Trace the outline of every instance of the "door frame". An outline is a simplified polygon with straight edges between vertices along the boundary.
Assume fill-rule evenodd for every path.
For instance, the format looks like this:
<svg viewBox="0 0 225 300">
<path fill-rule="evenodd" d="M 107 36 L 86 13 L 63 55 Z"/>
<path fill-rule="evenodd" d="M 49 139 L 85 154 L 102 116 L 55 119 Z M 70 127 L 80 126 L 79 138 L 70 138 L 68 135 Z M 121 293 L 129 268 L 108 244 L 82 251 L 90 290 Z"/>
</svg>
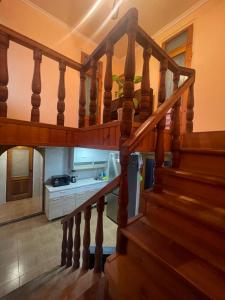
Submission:
<svg viewBox="0 0 225 300">
<path fill-rule="evenodd" d="M 96 74 L 96 78 L 98 82 L 98 88 L 97 111 L 97 124 L 101 125 L 101 121 L 102 103 L 102 98 L 103 82 L 103 78 L 102 80 L 103 74 L 103 65 L 102 61 L 98 61 L 98 65 Z M 84 64 L 87 59 L 88 59 L 89 55 L 86 53 L 82 51 L 81 52 L 81 64 Z M 89 119 L 89 111 L 87 112 L 86 110 L 85 117 L 85 126 L 90 126 L 88 125 Z M 87 76 L 91 77 L 91 69 L 89 69 L 86 73 Z"/>
<path fill-rule="evenodd" d="M 31 199 L 33 195 L 33 163 L 34 149 L 31 147 L 20 146 L 16 146 L 9 149 L 7 151 L 7 169 L 6 186 L 6 202 L 15 201 L 11 199 L 10 201 L 9 198 L 11 195 L 11 193 L 9 193 L 10 187 L 10 182 L 9 178 L 13 176 L 11 176 L 12 166 L 12 161 L 9 156 L 10 154 L 8 151 L 10 151 L 14 148 L 20 147 L 19 148 L 19 150 L 29 150 L 29 176 L 19 176 L 21 181 L 22 180 L 24 179 L 24 180 L 28 177 L 30 178 L 31 176 L 31 181 L 29 184 L 29 188 L 31 195 Z M 19 200 L 24 199 L 25 198 L 20 198 L 14 200 Z M 30 170 L 30 166 L 32 166 L 32 171 Z M 32 178 L 31 175 L 31 171 L 32 173 Z"/>
</svg>

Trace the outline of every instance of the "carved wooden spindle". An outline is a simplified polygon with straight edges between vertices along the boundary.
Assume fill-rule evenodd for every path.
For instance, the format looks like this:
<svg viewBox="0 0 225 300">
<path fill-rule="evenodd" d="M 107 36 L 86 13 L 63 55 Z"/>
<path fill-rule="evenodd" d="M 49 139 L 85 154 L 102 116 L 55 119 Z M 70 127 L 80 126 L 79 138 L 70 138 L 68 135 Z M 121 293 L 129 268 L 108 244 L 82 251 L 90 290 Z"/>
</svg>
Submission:
<svg viewBox="0 0 225 300">
<path fill-rule="evenodd" d="M 180 113 L 181 99 L 179 99 L 174 106 L 172 110 L 171 119 L 172 142 L 172 151 L 173 155 L 172 166 L 174 168 L 178 168 L 179 164 L 180 138 Z M 174 93 L 178 88 L 180 76 L 179 71 L 178 71 L 174 73 L 173 82 L 174 83 L 173 88 Z"/>
<path fill-rule="evenodd" d="M 75 229 L 74 246 L 74 253 L 73 257 L 74 263 L 73 261 L 73 266 L 75 269 L 79 268 L 80 264 L 80 246 L 81 242 L 80 231 L 81 217 L 81 213 L 79 212 L 75 217 Z"/>
<path fill-rule="evenodd" d="M 73 248 L 73 225 L 74 221 L 73 218 L 74 217 L 70 218 L 68 224 L 69 222 L 68 226 L 69 230 L 68 234 L 67 249 L 67 259 L 66 266 L 68 267 L 72 266 L 72 256 L 73 250 L 72 252 Z"/>
<path fill-rule="evenodd" d="M 148 116 L 152 114 L 152 108 L 150 88 L 149 68 L 149 63 L 152 52 L 152 49 L 150 48 L 145 48 L 143 52 L 143 68 L 142 73 L 141 92 L 140 112 L 140 121 L 145 121 L 148 117 Z"/>
<path fill-rule="evenodd" d="M 164 132 L 166 121 L 166 117 L 163 117 L 159 122 L 157 125 L 157 138 L 156 142 L 155 159 L 155 177 L 154 190 L 158 192 L 162 191 L 162 178 L 160 172 L 160 170 L 164 162 Z M 163 60 L 160 64 L 160 81 L 158 97 L 158 106 L 159 106 L 164 103 L 166 96 L 166 85 L 165 83 L 166 73 L 168 66 L 168 62 L 167 60 Z"/>
<path fill-rule="evenodd" d="M 40 120 L 40 110 L 39 108 L 41 103 L 41 99 L 40 95 L 41 91 L 41 78 L 40 69 L 42 58 L 42 54 L 40 50 L 39 49 L 35 49 L 33 53 L 34 65 L 34 70 L 32 84 L 32 91 L 33 93 L 31 97 L 32 110 L 31 111 L 31 121 L 34 122 L 39 122 Z"/>
<path fill-rule="evenodd" d="M 58 95 L 57 112 L 58 110 L 57 119 L 57 125 L 64 126 L 64 120 L 65 102 L 64 103 L 65 95 L 65 75 L 66 67 L 64 63 L 62 62 L 60 62 L 59 65 L 59 70 L 60 72 L 58 90 Z"/>
<path fill-rule="evenodd" d="M 194 103 L 194 84 L 192 84 L 189 89 L 188 98 L 187 106 L 186 123 L 186 131 L 189 133 L 193 131 L 193 126 L 194 110 L 193 111 Z"/>
<path fill-rule="evenodd" d="M 91 126 L 96 124 L 96 116 L 97 102 L 96 104 L 97 98 L 97 92 L 96 81 L 97 63 L 94 59 L 92 59 L 91 64 L 91 79 L 90 96 L 90 104 L 89 108 L 90 112 L 89 119 L 89 125 Z"/>
<path fill-rule="evenodd" d="M 85 125 L 85 114 L 86 96 L 85 82 L 86 78 L 85 74 L 81 69 L 80 76 L 80 86 L 79 103 L 79 128 L 84 127 Z"/>
<path fill-rule="evenodd" d="M 98 212 L 97 220 L 96 235 L 95 239 L 96 243 L 95 256 L 94 273 L 98 273 L 102 271 L 102 262 L 103 246 L 102 248 L 103 240 L 103 218 L 104 204 L 105 198 L 104 196 L 100 198 L 97 203 L 97 214 Z"/>
<path fill-rule="evenodd" d="M 9 39 L 8 35 L 1 32 L 0 35 L 0 117 L 7 117 L 7 108 L 8 90 L 8 86 L 7 88 L 8 82 L 8 69 L 7 56 L 7 52 L 9 45 Z"/>
<path fill-rule="evenodd" d="M 86 208 L 84 213 L 85 225 L 84 229 L 83 246 L 83 251 L 82 256 L 83 260 L 82 267 L 83 270 L 87 270 L 89 269 L 89 265 L 90 249 L 89 250 L 90 244 L 90 226 L 91 210 L 91 206 L 90 206 Z"/>
<path fill-rule="evenodd" d="M 136 33 L 138 17 L 137 11 L 133 9 L 133 13 L 128 21 L 127 33 L 128 37 L 128 43 L 126 59 L 125 64 L 125 69 L 124 73 L 125 79 L 123 90 L 124 95 L 123 100 L 123 109 L 122 120 L 120 129 L 121 133 L 120 142 L 120 148 L 126 139 L 130 137 L 132 128 L 132 115 L 133 107 L 134 87 L 135 63 L 135 47 Z M 128 213 L 127 209 L 128 203 L 128 176 L 127 172 L 128 162 L 128 154 L 120 152 L 121 176 L 119 201 L 118 218 L 117 243 L 117 251 L 120 253 L 124 253 L 126 250 L 126 240 L 122 234 L 120 229 L 127 225 Z"/>
<path fill-rule="evenodd" d="M 106 66 L 104 84 L 105 91 L 104 94 L 104 104 L 103 119 L 103 123 L 110 122 L 111 120 L 111 113 L 112 93 L 112 62 L 113 50 L 113 46 L 110 40 L 107 42 L 106 51 Z"/>
<path fill-rule="evenodd" d="M 62 266 L 66 265 L 67 249 L 67 235 L 68 227 L 67 222 L 64 222 L 63 225 L 63 235 L 62 244 L 61 259 L 61 266 Z"/>
</svg>

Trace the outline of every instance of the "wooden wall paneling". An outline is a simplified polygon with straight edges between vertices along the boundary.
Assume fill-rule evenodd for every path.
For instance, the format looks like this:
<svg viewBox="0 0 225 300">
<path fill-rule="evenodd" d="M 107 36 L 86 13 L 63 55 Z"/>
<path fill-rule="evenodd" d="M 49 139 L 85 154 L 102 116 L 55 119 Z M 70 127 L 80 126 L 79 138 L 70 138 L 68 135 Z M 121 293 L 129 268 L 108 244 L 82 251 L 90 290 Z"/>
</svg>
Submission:
<svg viewBox="0 0 225 300">
<path fill-rule="evenodd" d="M 8 86 L 7 88 L 9 78 L 8 77 L 8 67 L 7 56 L 7 52 L 9 45 L 9 38 L 7 34 L 0 32 L 0 79 L 0 117 L 7 117 L 7 108 L 8 90 Z"/>
</svg>

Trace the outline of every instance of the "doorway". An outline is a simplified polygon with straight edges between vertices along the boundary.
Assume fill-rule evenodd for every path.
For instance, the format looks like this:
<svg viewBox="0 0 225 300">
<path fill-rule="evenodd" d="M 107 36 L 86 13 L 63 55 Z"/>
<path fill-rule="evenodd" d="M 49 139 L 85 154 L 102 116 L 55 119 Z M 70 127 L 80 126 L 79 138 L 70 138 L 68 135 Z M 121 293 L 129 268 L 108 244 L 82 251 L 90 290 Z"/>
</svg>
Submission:
<svg viewBox="0 0 225 300">
<path fill-rule="evenodd" d="M 4 224 L 13 221 L 18 220 L 41 213 L 43 210 L 43 182 L 44 160 L 42 154 L 37 150 L 29 147 L 19 146 L 8 149 L 0 155 L 0 224 Z"/>
<path fill-rule="evenodd" d="M 163 43 L 162 47 L 175 62 L 180 66 L 187 67 L 191 67 L 192 52 L 193 34 L 193 25 L 191 25 L 186 28 L 171 37 L 165 41 Z M 182 99 L 181 109 L 180 114 L 181 112 L 181 132 L 185 132 L 185 124 L 187 105 L 187 94 L 185 94 Z M 173 73 L 169 69 L 166 73 L 166 98 L 172 95 L 173 91 Z M 171 118 L 171 109 L 166 118 L 166 128 L 170 128 Z M 184 76 L 180 76 L 179 86 L 185 81 L 186 77 Z"/>
</svg>

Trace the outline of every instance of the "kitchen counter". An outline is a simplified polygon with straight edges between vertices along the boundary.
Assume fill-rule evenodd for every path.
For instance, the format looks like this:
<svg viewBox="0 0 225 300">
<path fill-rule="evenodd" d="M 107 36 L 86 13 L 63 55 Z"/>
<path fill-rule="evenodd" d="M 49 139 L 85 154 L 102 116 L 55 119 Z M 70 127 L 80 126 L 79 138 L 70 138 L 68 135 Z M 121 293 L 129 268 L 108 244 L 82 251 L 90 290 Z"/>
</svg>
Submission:
<svg viewBox="0 0 225 300">
<path fill-rule="evenodd" d="M 92 178 L 88 178 L 86 179 L 81 179 L 74 183 L 70 183 L 69 185 L 60 186 L 58 187 L 54 187 L 50 185 L 45 185 L 49 192 L 55 192 L 60 191 L 67 190 L 84 186 L 89 185 L 103 183 L 105 182 L 107 185 L 108 181 L 106 180 L 96 180 Z"/>
</svg>

